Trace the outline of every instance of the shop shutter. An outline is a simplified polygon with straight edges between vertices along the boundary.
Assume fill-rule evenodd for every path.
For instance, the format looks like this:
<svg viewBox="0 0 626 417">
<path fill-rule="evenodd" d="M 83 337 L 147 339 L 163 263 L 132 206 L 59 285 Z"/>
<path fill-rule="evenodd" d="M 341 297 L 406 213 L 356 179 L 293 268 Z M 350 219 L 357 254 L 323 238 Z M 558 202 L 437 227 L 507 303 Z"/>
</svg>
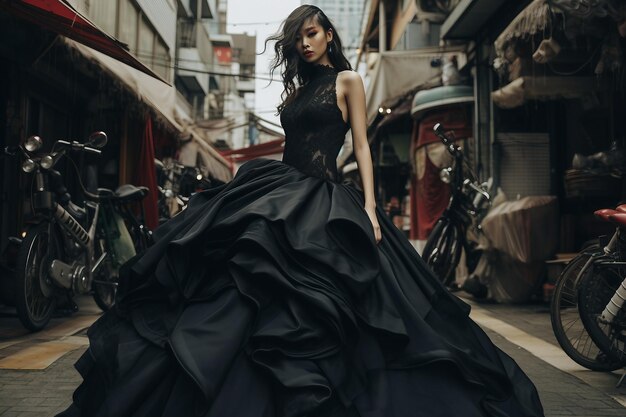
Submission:
<svg viewBox="0 0 626 417">
<path fill-rule="evenodd" d="M 500 151 L 499 160 L 500 185 L 509 200 L 520 197 L 551 194 L 550 179 L 550 158 L 549 135 L 545 133 L 498 133 L 496 142 Z"/>
</svg>

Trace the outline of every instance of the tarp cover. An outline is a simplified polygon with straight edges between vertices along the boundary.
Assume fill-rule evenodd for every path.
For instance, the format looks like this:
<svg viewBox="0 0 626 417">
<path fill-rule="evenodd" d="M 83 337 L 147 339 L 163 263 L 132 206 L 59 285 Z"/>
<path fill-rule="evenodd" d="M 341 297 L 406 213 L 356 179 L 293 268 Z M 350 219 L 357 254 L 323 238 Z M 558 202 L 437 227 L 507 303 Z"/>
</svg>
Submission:
<svg viewBox="0 0 626 417">
<path fill-rule="evenodd" d="M 558 247 L 559 235 L 559 227 L 557 198 L 553 196 L 529 196 L 516 201 L 505 202 L 492 209 L 482 222 L 482 227 L 485 234 L 490 243 L 490 247 L 506 254 L 516 261 L 527 263 L 552 259 Z"/>
<path fill-rule="evenodd" d="M 545 274 L 545 261 L 552 258 L 558 248 L 559 230 L 557 198 L 552 196 L 532 196 L 515 201 L 505 202 L 493 208 L 483 221 L 482 226 L 487 239 L 484 252 L 474 272 L 482 284 L 488 287 L 488 298 L 500 303 L 525 303 L 536 292 Z"/>
<path fill-rule="evenodd" d="M 538 261 L 528 263 L 520 262 L 516 260 L 504 253 L 496 250 L 485 250 L 474 272 L 475 275 L 479 277 L 480 282 L 488 287 L 488 299 L 501 303 L 524 303 L 528 301 L 541 283 L 545 273 L 545 262 Z"/>
</svg>

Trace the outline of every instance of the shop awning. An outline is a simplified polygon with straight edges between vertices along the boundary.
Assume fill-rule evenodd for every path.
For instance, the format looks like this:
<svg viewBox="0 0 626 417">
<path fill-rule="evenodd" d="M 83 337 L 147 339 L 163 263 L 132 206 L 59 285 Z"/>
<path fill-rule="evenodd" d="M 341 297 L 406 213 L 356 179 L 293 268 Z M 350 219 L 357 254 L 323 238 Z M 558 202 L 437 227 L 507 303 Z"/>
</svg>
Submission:
<svg viewBox="0 0 626 417">
<path fill-rule="evenodd" d="M 443 23 L 441 29 L 441 38 L 446 40 L 455 39 L 471 39 L 475 37 L 484 26 L 495 14 L 500 7 L 507 2 L 505 0 L 462 0 Z"/>
<path fill-rule="evenodd" d="M 504 53 L 504 46 L 513 39 L 522 38 L 526 38 L 538 33 L 544 32 L 550 23 L 552 10 L 547 0 L 534 0 L 522 11 L 517 15 L 498 37 L 495 42 L 496 54 L 501 57 Z"/>
<path fill-rule="evenodd" d="M 426 90 L 418 91 L 412 101 L 411 114 L 413 118 L 418 119 L 422 117 L 426 111 L 432 110 L 440 107 L 464 103 L 473 103 L 474 100 L 473 87 L 464 85 L 451 85 L 449 86 L 442 86 Z"/>
<path fill-rule="evenodd" d="M 384 100 L 391 98 L 418 86 L 440 74 L 441 68 L 432 66 L 431 62 L 436 59 L 442 59 L 447 56 L 456 55 L 460 64 L 466 59 L 461 47 L 455 47 L 443 48 L 435 47 L 433 48 L 423 48 L 419 50 L 405 51 L 393 51 L 381 53 L 375 67 L 372 72 L 371 79 L 367 88 L 366 95 L 368 126 L 372 123 L 379 113 L 379 107 Z"/>
<path fill-rule="evenodd" d="M 514 108 L 522 105 L 528 100 L 572 99 L 585 96 L 603 89 L 605 85 L 598 78 L 594 77 L 556 76 L 540 76 L 536 77 L 528 76 L 523 76 L 515 80 L 503 87 L 491 93 L 492 99 L 495 104 L 502 108 Z"/>
<path fill-rule="evenodd" d="M 156 112 L 156 117 L 163 120 L 170 125 L 174 130 L 181 131 L 183 130 L 182 126 L 175 120 L 174 111 L 176 96 L 176 91 L 174 87 L 163 82 L 159 79 L 152 77 L 145 73 L 123 64 L 114 58 L 70 39 L 65 38 L 61 38 L 71 51 L 74 51 L 81 59 L 85 59 L 91 62 L 106 73 L 118 80 L 131 92 L 137 95 L 139 101 L 144 102 Z"/>
<path fill-rule="evenodd" d="M 231 180 L 233 176 L 231 166 L 225 158 L 213 147 L 203 139 L 195 132 L 191 131 L 192 140 L 195 146 L 194 146 L 197 152 L 202 158 L 203 162 L 204 174 L 208 174 L 212 177 L 222 182 L 227 182 Z"/>
<path fill-rule="evenodd" d="M 275 155 L 282 155 L 283 152 L 285 139 L 283 137 L 278 139 L 244 148 L 225 151 L 222 152 L 223 155 L 228 157 L 235 162 L 242 162 L 261 157 L 265 157 Z"/>
<path fill-rule="evenodd" d="M 203 152 L 207 170 L 215 178 L 225 182 L 232 178 L 229 163 L 208 143 L 195 132 L 187 130 L 178 122 L 175 111 L 176 95 L 176 88 L 124 64 L 111 57 L 72 40 L 63 38 L 64 43 L 82 59 L 90 61 L 101 70 L 123 85 L 129 91 L 137 96 L 137 100 L 144 103 L 154 111 L 156 119 L 170 126 L 172 130 L 183 135 L 190 135 L 192 139 Z"/>
<path fill-rule="evenodd" d="M 126 45 L 101 30 L 87 18 L 83 16 L 64 0 L 0 0 L 0 9 L 43 28 L 59 34 L 83 44 L 155 78 L 162 79 L 128 52 Z"/>
</svg>

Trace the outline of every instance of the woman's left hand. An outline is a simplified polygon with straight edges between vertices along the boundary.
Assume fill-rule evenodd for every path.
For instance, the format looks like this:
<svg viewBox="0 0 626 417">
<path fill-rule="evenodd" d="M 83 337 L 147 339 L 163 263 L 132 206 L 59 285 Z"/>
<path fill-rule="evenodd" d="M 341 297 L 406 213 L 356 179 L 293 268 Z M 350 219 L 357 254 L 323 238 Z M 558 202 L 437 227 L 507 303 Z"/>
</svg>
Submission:
<svg viewBox="0 0 626 417">
<path fill-rule="evenodd" d="M 377 219 L 376 211 L 375 208 L 365 208 L 365 210 L 372 224 L 374 232 L 375 239 L 377 244 L 381 242 L 382 236 L 381 229 Z"/>
</svg>

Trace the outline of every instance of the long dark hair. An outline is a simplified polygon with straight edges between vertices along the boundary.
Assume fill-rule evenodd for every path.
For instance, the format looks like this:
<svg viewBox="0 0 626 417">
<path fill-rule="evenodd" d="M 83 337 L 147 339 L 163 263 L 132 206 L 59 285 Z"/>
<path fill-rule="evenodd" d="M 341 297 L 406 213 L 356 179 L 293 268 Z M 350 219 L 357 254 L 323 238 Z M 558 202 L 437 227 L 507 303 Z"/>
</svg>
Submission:
<svg viewBox="0 0 626 417">
<path fill-rule="evenodd" d="M 302 5 L 295 9 L 281 25 L 280 31 L 276 34 L 269 37 L 265 40 L 265 51 L 268 42 L 275 41 L 274 49 L 275 55 L 270 67 L 270 78 L 276 69 L 283 66 L 281 74 L 283 81 L 284 90 L 281 95 L 282 102 L 277 108 L 278 113 L 281 113 L 285 106 L 294 98 L 296 91 L 296 80 L 300 87 L 307 83 L 311 77 L 313 66 L 300 58 L 296 47 L 297 37 L 304 23 L 314 17 L 323 28 L 325 32 L 332 31 L 333 35 L 332 40 L 329 44 L 328 56 L 334 68 L 338 71 L 351 70 L 351 65 L 343 53 L 341 41 L 334 26 L 322 10 L 315 6 L 309 5 Z"/>
</svg>

